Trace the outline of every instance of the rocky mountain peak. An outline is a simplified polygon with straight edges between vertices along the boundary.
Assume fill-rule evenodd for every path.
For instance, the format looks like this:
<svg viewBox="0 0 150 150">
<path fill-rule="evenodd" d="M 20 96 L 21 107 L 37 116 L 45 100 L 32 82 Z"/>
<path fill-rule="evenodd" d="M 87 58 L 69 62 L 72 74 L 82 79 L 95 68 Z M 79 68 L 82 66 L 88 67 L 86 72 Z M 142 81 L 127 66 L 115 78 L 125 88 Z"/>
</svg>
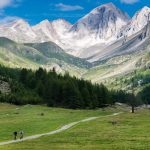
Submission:
<svg viewBox="0 0 150 150">
<path fill-rule="evenodd" d="M 91 11 L 91 12 L 82 18 L 71 28 L 71 32 L 78 32 L 78 37 L 83 37 L 83 38 L 88 35 L 89 36 L 90 34 L 93 38 L 98 39 L 108 40 L 109 38 L 113 38 L 117 31 L 129 22 L 129 18 L 127 14 L 119 9 L 112 3 L 108 3 L 100 6 Z"/>
</svg>

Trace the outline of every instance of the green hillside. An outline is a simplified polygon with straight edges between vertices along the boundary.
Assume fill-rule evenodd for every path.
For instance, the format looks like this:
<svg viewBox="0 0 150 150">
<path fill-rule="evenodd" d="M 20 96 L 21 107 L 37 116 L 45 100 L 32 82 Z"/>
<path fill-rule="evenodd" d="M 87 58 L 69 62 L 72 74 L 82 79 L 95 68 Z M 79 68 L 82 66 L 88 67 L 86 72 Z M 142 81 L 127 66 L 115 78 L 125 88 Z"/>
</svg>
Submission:
<svg viewBox="0 0 150 150">
<path fill-rule="evenodd" d="M 86 61 L 86 60 L 75 57 L 64 52 L 65 51 L 52 42 L 39 43 L 19 44 L 10 40 L 6 38 L 0 37 L 0 63 L 8 67 L 19 68 L 26 68 L 37 69 L 40 67 L 44 68 L 48 70 L 55 68 L 58 73 L 64 74 L 66 71 L 70 73 L 70 75 L 85 79 L 90 80 L 94 83 L 103 83 L 107 85 L 111 88 L 117 89 L 121 87 L 121 89 L 127 89 L 130 81 L 135 71 L 140 72 L 145 68 L 147 71 L 150 67 L 150 45 L 145 44 L 141 49 L 136 52 L 129 53 L 124 55 L 117 56 L 107 59 L 104 61 L 94 62 L 93 64 Z M 124 80 L 128 81 L 124 84 Z M 147 40 L 147 44 L 150 40 Z"/>
<path fill-rule="evenodd" d="M 93 65 L 92 64 L 88 62 L 83 59 L 78 58 L 73 56 L 66 53 L 58 46 L 55 43 L 51 42 L 44 42 L 46 43 L 41 43 L 27 44 L 27 45 L 36 49 L 46 57 L 50 58 L 54 58 L 60 60 L 60 64 L 62 60 L 63 61 L 69 64 L 74 65 L 81 68 L 89 68 Z"/>
<path fill-rule="evenodd" d="M 90 68 L 84 75 L 83 73 L 83 78 L 85 78 L 92 81 L 93 82 L 99 83 L 103 83 L 109 87 L 111 89 L 122 89 L 131 92 L 132 82 L 134 82 L 134 88 L 136 92 L 137 92 L 142 89 L 142 87 L 149 83 L 149 80 L 147 79 L 150 74 L 149 75 L 150 65 L 150 44 L 146 45 L 139 51 L 135 52 L 134 52 L 124 55 L 113 57 L 104 61 L 99 62 L 95 63 L 96 65 L 97 66 Z M 138 86 L 139 81 L 140 82 L 142 82 L 141 86 Z"/>
<path fill-rule="evenodd" d="M 26 68 L 37 69 L 40 67 L 46 68 L 48 70 L 52 69 L 54 66 L 59 73 L 64 73 L 67 71 L 69 71 L 71 75 L 76 75 L 74 76 L 80 77 L 87 69 L 91 67 L 91 64 L 86 61 L 79 58 L 74 57 L 65 53 L 62 49 L 55 44 L 51 42 L 44 43 L 38 44 L 19 44 L 13 41 L 3 37 L 0 37 L 0 64 L 2 64 L 8 67 L 15 68 Z"/>
</svg>

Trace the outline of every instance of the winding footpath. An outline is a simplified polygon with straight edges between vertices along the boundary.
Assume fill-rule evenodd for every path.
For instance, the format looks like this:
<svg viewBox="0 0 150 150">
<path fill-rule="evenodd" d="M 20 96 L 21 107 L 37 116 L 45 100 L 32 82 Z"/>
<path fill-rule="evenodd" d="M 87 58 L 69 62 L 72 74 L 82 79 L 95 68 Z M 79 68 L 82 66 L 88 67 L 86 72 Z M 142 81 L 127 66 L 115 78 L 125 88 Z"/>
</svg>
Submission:
<svg viewBox="0 0 150 150">
<path fill-rule="evenodd" d="M 98 118 L 107 117 L 116 116 L 122 113 L 123 112 L 118 112 L 120 113 L 114 113 L 110 115 L 95 117 L 90 117 L 86 119 L 81 120 L 76 122 L 73 122 L 64 126 L 59 129 L 46 133 L 40 134 L 35 135 L 26 137 L 24 139 L 20 140 L 13 140 L 4 142 L 0 142 L 0 146 L 4 145 L 8 145 L 9 144 L 21 142 L 25 141 L 39 138 L 43 136 L 47 136 L 55 134 L 61 132 L 70 128 L 80 123 L 85 122 L 86 122 L 98 119 Z"/>
</svg>

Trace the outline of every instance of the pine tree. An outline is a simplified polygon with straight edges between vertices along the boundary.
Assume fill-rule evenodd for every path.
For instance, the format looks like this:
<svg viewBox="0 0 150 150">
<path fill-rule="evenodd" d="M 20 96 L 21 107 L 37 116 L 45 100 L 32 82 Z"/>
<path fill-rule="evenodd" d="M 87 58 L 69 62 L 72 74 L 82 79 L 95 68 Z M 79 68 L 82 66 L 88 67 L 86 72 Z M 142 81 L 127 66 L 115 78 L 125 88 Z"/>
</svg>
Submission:
<svg viewBox="0 0 150 150">
<path fill-rule="evenodd" d="M 27 84 L 28 80 L 28 70 L 23 68 L 20 73 L 20 82 L 24 84 L 25 86 Z"/>
</svg>

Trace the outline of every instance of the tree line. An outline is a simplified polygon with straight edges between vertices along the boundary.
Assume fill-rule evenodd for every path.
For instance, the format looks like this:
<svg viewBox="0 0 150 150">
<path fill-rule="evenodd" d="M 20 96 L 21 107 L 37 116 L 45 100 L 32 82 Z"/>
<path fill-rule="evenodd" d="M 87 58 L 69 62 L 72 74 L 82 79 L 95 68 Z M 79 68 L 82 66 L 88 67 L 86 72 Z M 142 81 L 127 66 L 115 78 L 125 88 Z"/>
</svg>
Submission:
<svg viewBox="0 0 150 150">
<path fill-rule="evenodd" d="M 93 109 L 107 106 L 112 105 L 116 102 L 128 103 L 131 104 L 137 102 L 135 101 L 136 97 L 132 94 L 122 91 L 116 91 L 108 90 L 108 88 L 102 84 L 94 84 L 89 81 L 72 77 L 67 73 L 63 74 L 56 74 L 55 69 L 47 72 L 45 69 L 41 68 L 35 71 L 30 70 L 26 69 L 13 69 L 7 68 L 0 66 L 0 77 L 4 79 L 10 83 L 11 93 L 7 94 L 0 94 L 0 102 L 6 102 L 11 103 L 19 105 L 30 104 L 46 104 L 52 107 L 60 107 L 76 109 Z"/>
</svg>

